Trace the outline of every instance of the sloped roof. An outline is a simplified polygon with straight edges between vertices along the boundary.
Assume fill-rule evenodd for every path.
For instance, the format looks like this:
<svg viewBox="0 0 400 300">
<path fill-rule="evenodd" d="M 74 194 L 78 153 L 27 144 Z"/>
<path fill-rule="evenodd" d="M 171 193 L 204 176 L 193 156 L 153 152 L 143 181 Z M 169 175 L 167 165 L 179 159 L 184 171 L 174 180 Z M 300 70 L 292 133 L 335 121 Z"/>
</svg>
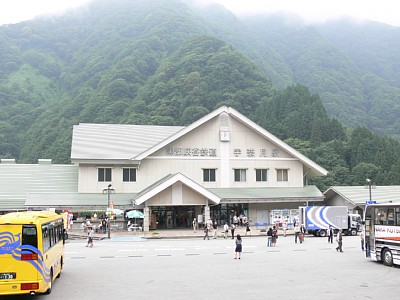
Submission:
<svg viewBox="0 0 400 300">
<path fill-rule="evenodd" d="M 231 202 L 240 203 L 245 203 L 249 202 L 253 203 L 260 202 L 264 203 L 271 202 L 280 202 L 317 201 L 323 201 L 324 197 L 316 186 L 307 186 L 303 187 L 287 187 L 249 188 L 210 188 L 209 190 L 221 198 L 221 203 Z"/>
<path fill-rule="evenodd" d="M 329 172 L 272 134 L 231 107 L 222 106 L 200 119 L 186 127 L 170 126 L 135 125 L 111 124 L 81 124 L 74 126 L 71 153 L 71 157 L 72 161 L 77 160 L 128 160 L 127 159 L 139 161 L 154 153 L 179 138 L 183 136 L 224 112 L 228 114 L 243 124 L 247 126 L 262 136 L 283 149 L 295 158 L 299 159 L 307 168 L 311 175 L 318 176 L 325 175 Z"/>
<path fill-rule="evenodd" d="M 26 198 L 25 205 L 26 208 L 46 208 L 50 207 L 55 208 L 89 209 L 102 209 L 106 210 L 108 203 L 108 196 L 104 194 L 96 193 L 47 193 L 29 193 Z M 111 194 L 111 199 L 114 204 L 114 208 L 132 208 L 132 200 L 135 194 Z"/>
<path fill-rule="evenodd" d="M 185 128 L 180 126 L 163 126 L 141 125 L 113 124 L 93 124 L 81 123 L 78 125 L 74 125 L 71 150 L 71 160 L 128 160 L 153 147 L 170 136 Z"/>
<path fill-rule="evenodd" d="M 185 185 L 201 194 L 206 198 L 212 201 L 216 204 L 219 204 L 220 198 L 202 186 L 180 173 L 174 174 L 169 174 L 155 183 L 150 186 L 138 194 L 134 197 L 134 201 L 135 205 L 140 205 L 154 196 L 172 185 L 177 182 L 181 182 Z"/>
<path fill-rule="evenodd" d="M 332 198 L 335 194 L 340 195 L 344 199 L 348 201 L 354 205 L 365 205 L 366 201 L 369 201 L 370 197 L 369 192 L 369 186 L 331 186 L 328 190 L 323 193 L 327 199 Z M 372 186 L 371 191 L 371 199 L 377 203 L 400 202 L 400 186 Z"/>
<path fill-rule="evenodd" d="M 25 210 L 25 203 L 28 193 L 69 193 L 78 191 L 78 166 L 72 165 L 40 164 L 4 164 L 0 163 L 0 210 Z"/>
<path fill-rule="evenodd" d="M 142 153 L 138 158 L 138 159 L 150 154 L 156 151 L 165 146 L 174 140 L 182 136 L 213 118 L 219 115 L 224 112 L 228 114 L 235 119 L 248 127 L 252 129 L 268 140 L 282 148 L 294 157 L 298 159 L 305 165 L 308 167 L 313 175 L 321 176 L 322 175 L 327 175 L 328 171 L 323 168 L 287 144 L 251 120 L 234 109 L 230 107 L 223 106 L 218 109 L 214 111 L 190 125 L 184 129 L 177 133 L 167 139 L 146 152 Z"/>
</svg>

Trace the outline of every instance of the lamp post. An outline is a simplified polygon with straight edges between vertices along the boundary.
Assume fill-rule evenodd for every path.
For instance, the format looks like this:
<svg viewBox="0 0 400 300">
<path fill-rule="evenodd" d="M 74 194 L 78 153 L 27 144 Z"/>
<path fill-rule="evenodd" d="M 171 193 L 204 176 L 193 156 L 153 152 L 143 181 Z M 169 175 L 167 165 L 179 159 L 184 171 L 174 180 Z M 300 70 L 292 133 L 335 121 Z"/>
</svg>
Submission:
<svg viewBox="0 0 400 300">
<path fill-rule="evenodd" d="M 371 192 L 372 184 L 372 180 L 370 179 L 366 179 L 366 184 L 368 185 L 369 191 L 369 202 L 371 205 L 372 201 L 372 196 Z"/>
<path fill-rule="evenodd" d="M 110 227 L 110 217 L 111 213 L 110 206 L 110 194 L 115 192 L 115 190 L 110 187 L 113 185 L 109 184 L 107 188 L 108 189 L 103 189 L 103 194 L 107 194 L 107 211 L 108 215 L 107 224 L 107 236 L 109 240 L 110 238 L 110 232 L 111 234 Z"/>
</svg>

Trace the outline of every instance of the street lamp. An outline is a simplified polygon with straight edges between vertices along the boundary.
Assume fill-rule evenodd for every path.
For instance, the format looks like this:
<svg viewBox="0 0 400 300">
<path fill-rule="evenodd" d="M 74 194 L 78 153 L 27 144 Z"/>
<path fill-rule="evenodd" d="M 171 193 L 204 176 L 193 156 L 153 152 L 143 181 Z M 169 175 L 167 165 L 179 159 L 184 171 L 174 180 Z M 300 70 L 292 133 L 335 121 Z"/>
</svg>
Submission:
<svg viewBox="0 0 400 300">
<path fill-rule="evenodd" d="M 372 184 L 372 180 L 367 178 L 366 181 L 367 186 L 368 184 L 369 192 L 369 202 L 371 205 L 372 201 L 372 196 L 371 192 Z"/>
<path fill-rule="evenodd" d="M 110 194 L 115 192 L 115 190 L 110 187 L 113 185 L 109 184 L 107 188 L 108 189 L 103 189 L 103 194 L 107 194 L 107 213 L 110 213 L 108 214 L 107 225 L 107 229 L 108 239 L 110 239 L 110 217 L 111 213 L 110 206 Z"/>
</svg>

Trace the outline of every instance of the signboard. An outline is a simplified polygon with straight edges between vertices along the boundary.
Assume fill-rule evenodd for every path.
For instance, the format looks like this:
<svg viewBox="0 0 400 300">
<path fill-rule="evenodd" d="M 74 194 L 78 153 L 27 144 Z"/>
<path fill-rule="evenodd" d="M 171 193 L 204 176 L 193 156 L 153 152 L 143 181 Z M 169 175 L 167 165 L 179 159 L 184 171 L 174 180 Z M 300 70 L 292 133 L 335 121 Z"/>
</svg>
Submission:
<svg viewBox="0 0 400 300">
<path fill-rule="evenodd" d="M 365 201 L 367 202 L 364 204 L 368 205 L 375 204 L 378 202 L 374 201 Z"/>
</svg>

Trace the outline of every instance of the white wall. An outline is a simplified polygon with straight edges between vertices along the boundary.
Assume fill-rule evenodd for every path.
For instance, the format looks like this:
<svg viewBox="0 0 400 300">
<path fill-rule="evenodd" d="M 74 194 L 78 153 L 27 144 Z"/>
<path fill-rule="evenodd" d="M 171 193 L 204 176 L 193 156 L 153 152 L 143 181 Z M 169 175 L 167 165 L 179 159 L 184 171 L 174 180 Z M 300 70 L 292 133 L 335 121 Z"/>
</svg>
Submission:
<svg viewBox="0 0 400 300">
<path fill-rule="evenodd" d="M 216 117 L 148 157 L 141 162 L 137 172 L 137 182 L 122 183 L 122 168 L 130 167 L 126 165 L 79 165 L 79 193 L 99 193 L 110 183 L 97 181 L 97 167 L 112 167 L 112 184 L 117 193 L 136 193 L 144 189 L 167 175 L 179 172 L 207 188 L 226 187 L 303 187 L 303 164 L 297 159 L 291 158 L 285 150 L 277 147 L 256 132 L 234 119 L 229 118 L 229 130 L 231 134 L 231 140 L 227 142 L 220 141 L 220 130 L 219 117 Z M 174 148 L 201 149 L 216 149 L 216 156 L 172 155 L 167 155 L 167 148 Z M 216 182 L 203 182 L 203 169 L 216 169 Z M 276 169 L 289 169 L 289 182 L 276 182 Z M 234 182 L 234 169 L 246 169 L 246 182 Z M 268 169 L 268 180 L 264 182 L 256 182 L 256 176 L 255 169 Z M 265 149 L 266 156 L 261 156 L 261 149 Z M 271 154 L 277 148 L 277 157 Z M 247 153 L 254 151 L 254 156 Z M 242 154 L 237 154 L 239 149 Z"/>
</svg>

